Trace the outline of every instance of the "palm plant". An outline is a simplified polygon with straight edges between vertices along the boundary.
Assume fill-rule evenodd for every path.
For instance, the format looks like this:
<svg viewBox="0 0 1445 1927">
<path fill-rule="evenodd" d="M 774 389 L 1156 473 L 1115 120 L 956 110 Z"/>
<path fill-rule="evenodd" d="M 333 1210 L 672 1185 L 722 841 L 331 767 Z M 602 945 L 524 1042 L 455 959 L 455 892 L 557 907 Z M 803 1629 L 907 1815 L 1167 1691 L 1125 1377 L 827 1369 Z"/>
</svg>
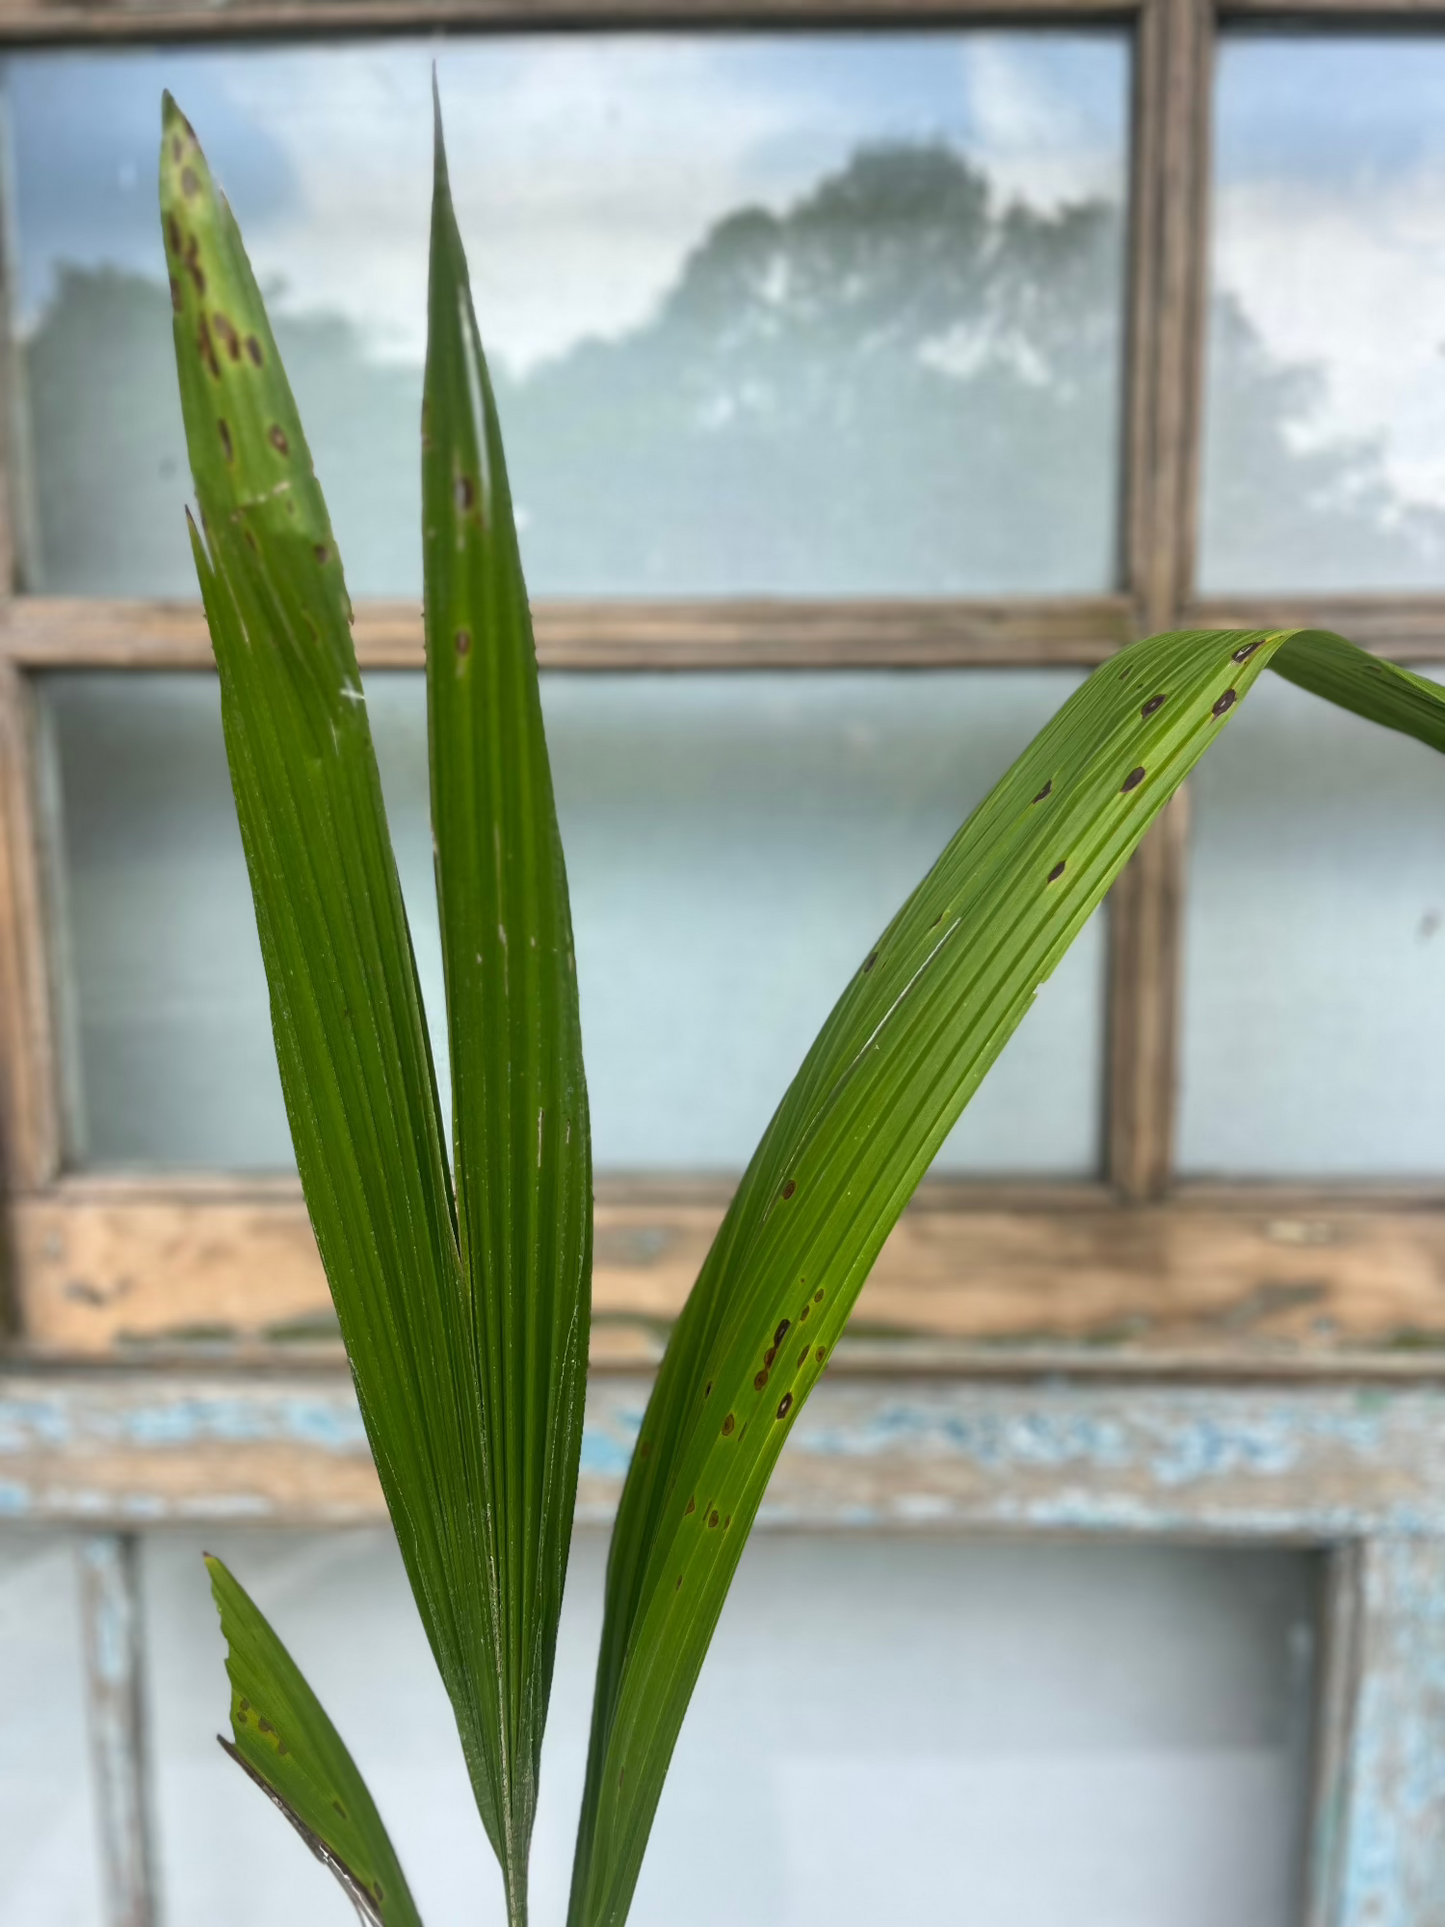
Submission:
<svg viewBox="0 0 1445 1927">
<path fill-rule="evenodd" d="M 341 562 L 300 421 L 240 236 L 187 121 L 165 98 L 160 190 L 183 409 L 201 521 L 191 540 L 222 687 L 225 738 L 271 996 L 277 1054 L 302 1182 L 383 1488 L 428 1639 L 451 1700 L 478 1809 L 498 1855 L 513 1927 L 526 1920 L 528 1849 L 577 1481 L 587 1355 L 592 1203 L 588 1112 L 566 881 L 540 708 L 537 669 L 500 433 L 451 203 L 438 116 L 421 454 L 431 792 L 453 1092 L 451 1159 L 349 624 Z M 626 1918 L 669 1759 L 729 1586 L 778 1454 L 840 1336 L 875 1257 L 963 1107 L 1158 813 L 1267 667 L 1354 712 L 1445 750 L 1445 691 L 1324 632 L 1187 631 L 1131 644 L 1084 682 L 952 840 L 849 980 L 755 1151 L 669 1344 L 640 1430 L 613 1535 L 569 1927 L 618 1927 Z M 285 1648 L 234 1577 L 213 1559 L 211 1579 L 228 1647 L 234 1757 L 287 1815 L 373 1924 L 413 1927 L 419 1917 L 386 1832 L 350 1755 Z"/>
</svg>

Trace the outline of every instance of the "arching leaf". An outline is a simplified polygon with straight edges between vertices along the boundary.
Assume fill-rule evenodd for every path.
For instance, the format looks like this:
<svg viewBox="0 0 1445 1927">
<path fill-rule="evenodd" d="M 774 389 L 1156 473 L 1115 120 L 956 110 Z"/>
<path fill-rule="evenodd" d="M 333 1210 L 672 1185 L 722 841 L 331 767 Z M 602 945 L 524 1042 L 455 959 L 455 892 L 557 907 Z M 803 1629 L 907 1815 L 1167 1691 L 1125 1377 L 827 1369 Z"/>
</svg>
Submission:
<svg viewBox="0 0 1445 1927">
<path fill-rule="evenodd" d="M 1169 633 L 1131 646 L 1096 671 L 1055 716 L 965 824 L 868 954 L 824 1025 L 756 1151 L 667 1348 L 626 1482 L 610 1554 L 604 1629 L 570 1915 L 572 1927 L 619 1927 L 625 1919 L 680 1724 L 768 1478 L 803 1402 L 819 1379 L 880 1248 L 963 1107 L 1153 820 L 1269 663 L 1353 709 L 1445 749 L 1445 691 L 1324 634 L 1214 632 Z M 806 1663 L 807 1629 L 789 1628 L 802 1668 Z"/>
</svg>

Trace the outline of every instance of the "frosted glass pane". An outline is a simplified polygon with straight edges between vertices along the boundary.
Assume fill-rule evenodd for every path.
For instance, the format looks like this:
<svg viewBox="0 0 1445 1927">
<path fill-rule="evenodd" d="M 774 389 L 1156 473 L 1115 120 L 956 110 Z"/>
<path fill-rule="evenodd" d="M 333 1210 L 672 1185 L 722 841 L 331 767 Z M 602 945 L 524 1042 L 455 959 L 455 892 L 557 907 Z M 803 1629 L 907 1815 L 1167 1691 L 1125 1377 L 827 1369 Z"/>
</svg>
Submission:
<svg viewBox="0 0 1445 1927">
<path fill-rule="evenodd" d="M 749 1545 L 680 1740 L 631 1918 L 633 1927 L 733 1927 L 765 1917 L 777 1927 L 868 1927 L 904 1919 L 922 1927 L 1059 1927 L 1292 1927 L 1315 1635 L 1316 1562 L 1307 1555 L 1166 1548 L 1003 1546 L 940 1540 L 760 1536 Z M 312 1680 L 366 1772 L 427 1920 L 501 1923 L 500 1883 L 470 1808 L 460 1751 L 391 1542 L 377 1534 L 294 1540 L 236 1534 L 219 1542 Z M 220 1638 L 200 1562 L 200 1541 L 163 1537 L 148 1545 L 147 1582 L 167 1918 L 224 1927 L 266 1927 L 277 1918 L 346 1927 L 348 1904 L 213 1741 L 227 1707 Z M 561 1927 L 584 1762 L 606 1548 L 601 1536 L 581 1535 L 572 1554 L 532 1860 L 536 1927 Z M 805 1807 L 809 1829 L 788 1824 Z"/>
<path fill-rule="evenodd" d="M 11 1927 L 102 1927 L 101 1886 L 84 1695 L 85 1669 L 74 1546 L 67 1538 L 31 1534 L 11 1527 L 0 1538 L 0 1917 Z"/>
<path fill-rule="evenodd" d="M 1271 676 L 1264 677 L 1192 778 L 1193 820 L 1187 912 L 1179 1161 L 1187 1172 L 1295 1176 L 1442 1174 L 1445 1164 L 1445 761 L 1424 747 L 1384 732 Z"/>
<path fill-rule="evenodd" d="M 1438 37 L 1224 33 L 1217 67 L 1213 260 L 1200 570 L 1206 591 L 1339 590 L 1445 586 L 1445 149 L 1445 40 Z"/>
<path fill-rule="evenodd" d="M 966 815 L 1075 684 L 1068 672 L 986 672 L 911 675 L 547 677 L 543 690 L 572 894 L 597 1166 L 740 1169 L 817 1029 L 869 945 Z M 264 982 L 221 741 L 218 686 L 210 676 L 129 674 L 48 677 L 43 700 L 59 926 L 67 967 L 73 1155 L 84 1163 L 275 1168 L 292 1163 L 271 1048 Z M 1069 954 L 940 1156 L 944 1168 L 1085 1173 L 1098 1166 L 1103 954 L 1102 919 L 1096 919 Z M 426 785 L 424 692 L 420 678 L 391 673 L 368 679 L 370 710 L 443 1083 L 442 994 Z"/>
<path fill-rule="evenodd" d="M 169 303 L 153 192 L 160 88 L 170 85 L 200 131 L 242 221 L 327 489 L 353 592 L 414 592 L 419 582 L 418 430 L 431 146 L 430 65 L 438 60 L 455 187 L 483 331 L 493 355 L 533 590 L 563 593 L 927 593 L 1106 589 L 1113 580 L 1128 57 L 1123 33 L 977 32 L 390 40 L 371 45 L 15 55 L 6 65 L 14 165 L 15 297 L 34 477 L 32 585 L 67 592 L 194 594 L 180 510 L 188 475 L 175 395 Z"/>
</svg>

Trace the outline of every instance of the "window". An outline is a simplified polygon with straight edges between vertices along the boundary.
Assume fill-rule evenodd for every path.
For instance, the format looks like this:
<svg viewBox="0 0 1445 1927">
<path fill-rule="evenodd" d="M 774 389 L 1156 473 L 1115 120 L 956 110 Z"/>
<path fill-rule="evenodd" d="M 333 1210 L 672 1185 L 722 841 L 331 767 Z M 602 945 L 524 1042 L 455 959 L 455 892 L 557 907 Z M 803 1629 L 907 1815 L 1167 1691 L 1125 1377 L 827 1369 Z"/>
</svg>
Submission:
<svg viewBox="0 0 1445 1927">
<path fill-rule="evenodd" d="M 289 1152 L 209 663 L 179 512 L 188 492 L 153 194 L 156 99 L 169 84 L 194 118 L 245 225 L 332 504 L 432 1021 L 441 1009 L 427 851 L 416 478 L 431 62 L 438 60 L 462 222 L 509 440 L 574 897 L 598 1166 L 590 1527 L 605 1521 L 651 1365 L 755 1137 L 849 968 L 948 834 L 1079 678 L 1131 637 L 1179 624 L 1320 624 L 1444 674 L 1445 16 L 1438 1 L 1364 0 L 1353 12 L 1144 0 L 1058 6 L 719 5 L 702 27 L 677 0 L 609 13 L 606 0 L 300 0 L 143 10 L 17 0 L 3 21 L 3 494 L 0 498 L 0 1011 L 10 1344 L 0 1376 L 0 1514 L 92 1529 L 79 1626 L 53 1538 L 4 1538 L 0 1611 L 36 1629 L 6 1707 L 91 1659 L 94 1824 L 112 1923 L 222 1906 L 173 1845 L 207 1808 L 151 1651 L 191 1664 L 174 1540 L 133 1537 L 137 1524 L 376 1527 L 379 1513 Z M 1118 1745 L 1100 1787 L 1167 1770 L 1199 1790 L 1193 1844 L 1161 1807 L 1156 1856 L 1107 1917 L 1366 1927 L 1439 1890 L 1437 1795 L 1401 1817 L 1395 1771 L 1435 1714 L 1410 1660 L 1442 1585 L 1435 1373 L 1443 1337 L 1445 769 L 1269 682 L 1152 835 L 964 1118 L 878 1264 L 779 1519 L 858 1529 L 848 1545 L 772 1540 L 757 1552 L 797 1607 L 894 1562 L 917 1598 L 904 1640 L 939 1640 L 964 1572 L 1022 1631 L 999 1676 L 1045 1663 L 1052 1586 L 1100 1633 L 1071 1648 L 1081 1726 L 1036 1734 L 1068 1830 L 1074 1756 Z M 51 1878 L 47 1826 L 77 1827 L 81 1709 L 67 1701 L 31 1787 L 18 1880 Z M 1203 1537 L 1209 1549 L 981 1548 L 870 1536 L 885 1527 Z M 385 1566 L 385 1543 L 362 1536 L 267 1552 L 304 1616 L 350 1562 Z M 1164 1708 L 1105 1732 L 1090 1667 L 1129 1698 L 1181 1662 Z M 1128 1614 L 1208 1613 L 1224 1602 L 1190 1665 Z M 145 1601 L 118 1685 L 94 1669 L 104 1627 Z M 159 1856 L 146 1857 L 142 1734 L 153 1720 Z M 787 1866 L 844 1905 L 865 1872 Z M 1232 1889 L 1189 1884 L 1230 1840 Z M 1100 1838 L 1146 1810 L 1100 1794 Z M 973 1767 L 952 1757 L 923 1777 L 965 1790 Z M 983 1858 L 965 1902 L 997 1915 Z M 987 1726 L 990 1684 L 954 1681 Z"/>
</svg>

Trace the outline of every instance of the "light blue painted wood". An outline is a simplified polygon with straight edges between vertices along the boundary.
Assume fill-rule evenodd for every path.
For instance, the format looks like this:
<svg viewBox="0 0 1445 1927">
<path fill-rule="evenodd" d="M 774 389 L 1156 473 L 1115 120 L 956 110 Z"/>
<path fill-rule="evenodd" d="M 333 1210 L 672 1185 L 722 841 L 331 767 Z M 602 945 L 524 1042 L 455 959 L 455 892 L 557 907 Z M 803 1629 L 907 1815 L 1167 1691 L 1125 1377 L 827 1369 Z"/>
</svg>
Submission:
<svg viewBox="0 0 1445 1927">
<path fill-rule="evenodd" d="M 1336 1549 L 1332 1643 L 1324 1668 L 1308 1927 L 1440 1927 L 1445 1920 L 1445 1387 L 1430 1384 L 1160 1385 L 1081 1380 L 995 1381 L 867 1376 L 835 1370 L 802 1412 L 760 1515 L 764 1527 L 1053 1535 L 1317 1544 Z M 384 1516 L 351 1386 L 340 1373 L 11 1372 L 0 1373 L 0 1516 L 100 1530 L 197 1522 L 333 1524 L 379 1522 Z M 610 1521 L 646 1401 L 647 1378 L 595 1376 L 589 1391 L 578 1519 L 601 1526 Z"/>
<path fill-rule="evenodd" d="M 114 1532 L 89 1535 L 79 1543 L 78 1555 L 87 1668 L 87 1693 L 105 1919 L 108 1927 L 156 1927 L 159 1918 L 151 1840 L 149 1776 L 136 1542 Z"/>
<path fill-rule="evenodd" d="M 1445 1539 L 1434 1537 L 1379 1537 L 1364 1542 L 1358 1562 L 1355 1686 L 1348 1753 L 1337 1832 L 1334 1927 L 1437 1927 L 1445 1917 Z"/>
</svg>

